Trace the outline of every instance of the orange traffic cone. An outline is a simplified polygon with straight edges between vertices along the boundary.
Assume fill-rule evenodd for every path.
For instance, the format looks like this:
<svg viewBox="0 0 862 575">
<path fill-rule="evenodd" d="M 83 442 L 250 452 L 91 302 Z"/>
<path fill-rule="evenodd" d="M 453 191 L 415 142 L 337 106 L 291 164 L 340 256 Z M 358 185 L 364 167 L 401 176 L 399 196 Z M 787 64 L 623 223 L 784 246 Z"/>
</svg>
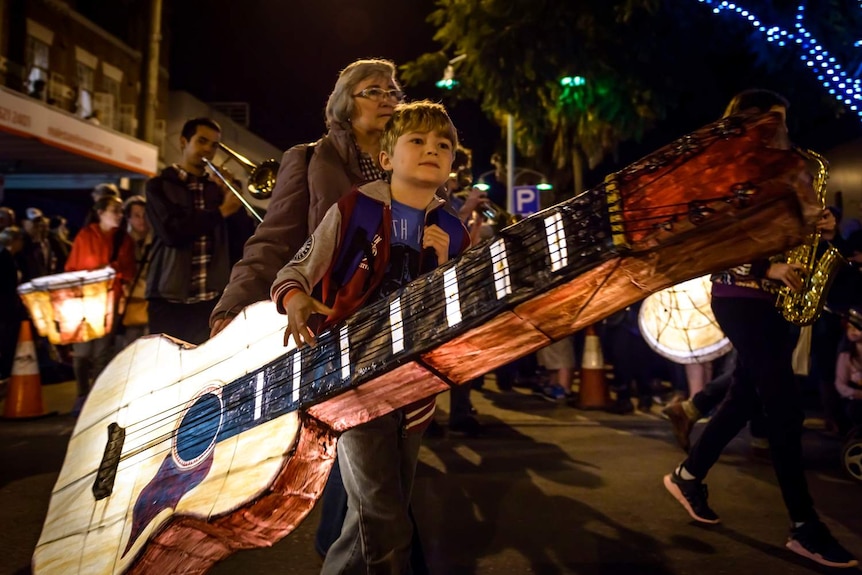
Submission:
<svg viewBox="0 0 862 575">
<path fill-rule="evenodd" d="M 592 324 L 586 328 L 583 358 L 582 359 L 578 405 L 579 409 L 603 409 L 608 405 L 609 399 L 608 387 L 606 382 L 603 356 L 600 341 Z"/>
<path fill-rule="evenodd" d="M 16 351 L 5 403 L 4 418 L 25 418 L 40 417 L 44 415 L 41 382 L 35 348 L 32 337 L 30 322 L 26 320 L 21 323 Z"/>
</svg>

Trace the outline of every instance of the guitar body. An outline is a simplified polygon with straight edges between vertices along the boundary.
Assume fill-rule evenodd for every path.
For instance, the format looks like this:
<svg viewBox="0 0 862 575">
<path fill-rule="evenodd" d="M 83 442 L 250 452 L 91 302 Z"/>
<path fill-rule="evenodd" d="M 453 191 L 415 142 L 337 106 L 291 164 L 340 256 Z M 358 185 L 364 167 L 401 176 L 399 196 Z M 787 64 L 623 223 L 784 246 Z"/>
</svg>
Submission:
<svg viewBox="0 0 862 575">
<path fill-rule="evenodd" d="M 285 322 L 270 303 L 254 305 L 227 328 L 227 337 L 216 338 L 199 347 L 188 348 L 164 335 L 143 337 L 119 354 L 99 377 L 79 417 L 69 443 L 66 459 L 56 484 L 43 531 L 32 561 L 35 573 L 199 572 L 237 549 L 270 545 L 284 536 L 307 515 L 322 490 L 335 454 L 335 436 L 295 410 L 215 442 L 214 432 L 192 441 L 178 432 L 194 414 L 201 397 L 219 397 L 230 408 L 225 384 L 248 372 L 248 365 L 257 366 L 285 353 L 282 336 Z M 93 486 L 104 455 L 109 424 L 116 423 L 126 431 L 111 495 L 101 500 L 94 499 Z"/>
<path fill-rule="evenodd" d="M 777 114 L 723 119 L 696 131 L 606 179 L 602 185 L 508 227 L 495 237 L 317 335 L 315 349 L 283 347 L 284 320 L 269 302 L 250 306 L 215 338 L 194 349 L 161 335 L 143 338 L 119 354 L 97 380 L 75 427 L 32 563 L 36 574 L 199 573 L 237 549 L 267 546 L 289 533 L 307 514 L 321 492 L 335 453 L 336 434 L 472 379 L 568 335 L 672 284 L 778 253 L 800 242 L 821 212 L 802 158 L 791 150 L 772 148 L 784 128 Z"/>
</svg>

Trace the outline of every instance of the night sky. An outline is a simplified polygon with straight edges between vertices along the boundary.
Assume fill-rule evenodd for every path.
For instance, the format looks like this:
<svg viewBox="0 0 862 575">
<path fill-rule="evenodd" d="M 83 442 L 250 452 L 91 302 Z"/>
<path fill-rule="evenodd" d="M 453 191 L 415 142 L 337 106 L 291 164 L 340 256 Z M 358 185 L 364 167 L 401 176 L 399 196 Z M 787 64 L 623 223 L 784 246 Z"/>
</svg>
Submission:
<svg viewBox="0 0 862 575">
<path fill-rule="evenodd" d="M 175 1 L 167 14 L 165 36 L 171 36 L 170 87 L 188 91 L 203 101 L 245 101 L 250 103 L 251 130 L 282 150 L 296 143 L 316 140 L 325 132 L 323 109 L 340 69 L 356 59 L 366 57 L 385 57 L 399 65 L 440 47 L 432 39 L 434 28 L 424 20 L 434 7 L 433 0 L 297 0 L 293 1 L 249 0 L 238 2 L 215 0 L 207 3 Z M 489 124 L 475 106 L 464 104 L 451 112 L 466 145 L 475 148 L 477 162 L 486 161 L 499 137 L 499 131 Z M 408 99 L 425 97 L 440 100 L 440 94 L 435 91 L 420 92 L 408 88 Z"/>
</svg>

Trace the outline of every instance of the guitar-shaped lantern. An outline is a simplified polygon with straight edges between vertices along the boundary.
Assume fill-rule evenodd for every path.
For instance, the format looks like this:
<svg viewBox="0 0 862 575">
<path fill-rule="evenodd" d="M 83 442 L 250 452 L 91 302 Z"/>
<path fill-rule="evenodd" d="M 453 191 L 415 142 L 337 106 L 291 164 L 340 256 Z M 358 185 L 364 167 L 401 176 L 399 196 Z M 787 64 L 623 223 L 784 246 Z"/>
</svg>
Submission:
<svg viewBox="0 0 862 575">
<path fill-rule="evenodd" d="M 819 212 L 803 159 L 791 151 L 769 147 L 784 127 L 777 114 L 722 119 L 679 140 L 606 179 L 602 185 L 506 228 L 497 236 L 319 335 L 316 349 L 283 347 L 284 320 L 269 302 L 250 306 L 214 339 L 194 349 L 162 335 L 144 337 L 118 355 L 99 377 L 76 424 L 33 559 L 34 573 L 78 574 L 123 573 L 199 573 L 238 549 L 267 546 L 288 534 L 305 517 L 320 494 L 334 456 L 336 434 L 378 416 L 459 385 L 593 323 L 668 285 L 784 250 L 798 243 Z"/>
</svg>

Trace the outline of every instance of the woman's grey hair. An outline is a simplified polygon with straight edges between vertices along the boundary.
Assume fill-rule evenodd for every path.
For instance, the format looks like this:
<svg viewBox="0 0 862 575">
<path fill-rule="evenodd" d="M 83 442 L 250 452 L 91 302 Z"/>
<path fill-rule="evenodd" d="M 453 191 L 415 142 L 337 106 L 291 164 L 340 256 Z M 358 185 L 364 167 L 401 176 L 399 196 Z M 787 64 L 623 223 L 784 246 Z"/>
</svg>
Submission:
<svg viewBox="0 0 862 575">
<path fill-rule="evenodd" d="M 388 78 L 394 78 L 396 71 L 395 64 L 391 61 L 383 59 L 364 59 L 353 62 L 340 72 L 334 88 L 328 99 L 325 111 L 325 115 L 327 128 L 338 127 L 346 128 L 354 109 L 354 102 L 353 95 L 358 84 L 370 77 L 381 76 Z M 396 80 L 396 87 L 400 88 Z"/>
</svg>

